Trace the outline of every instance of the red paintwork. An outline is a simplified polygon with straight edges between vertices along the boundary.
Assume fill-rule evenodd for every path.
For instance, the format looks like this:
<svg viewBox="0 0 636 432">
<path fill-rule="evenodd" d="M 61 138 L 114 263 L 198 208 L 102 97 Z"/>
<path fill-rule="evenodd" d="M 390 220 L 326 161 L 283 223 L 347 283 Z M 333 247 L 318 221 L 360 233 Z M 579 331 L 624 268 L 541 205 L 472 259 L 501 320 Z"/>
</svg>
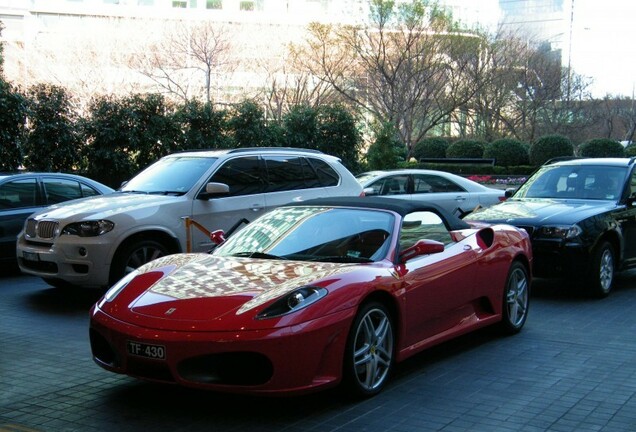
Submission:
<svg viewBox="0 0 636 432">
<path fill-rule="evenodd" d="M 359 305 L 370 295 L 381 291 L 396 311 L 396 360 L 400 361 L 430 346 L 501 320 L 504 286 L 513 259 L 521 259 L 530 271 L 532 258 L 529 240 L 526 232 L 502 225 L 490 227 L 481 225 L 477 228 L 453 232 L 456 243 L 439 253 L 421 256 L 398 265 L 388 260 L 366 264 L 335 264 L 217 257 L 205 254 L 180 254 L 161 258 L 144 266 L 144 271 L 110 302 L 102 299 L 91 310 L 91 331 L 100 334 L 116 352 L 121 363 L 116 368 L 95 360 L 101 366 L 115 372 L 137 375 L 127 369 L 126 340 L 165 345 L 168 355 L 167 360 L 144 360 L 148 362 L 160 362 L 169 369 L 175 382 L 182 385 L 234 392 L 273 394 L 306 392 L 335 385 L 340 382 L 346 339 Z M 259 386 L 234 386 L 196 383 L 179 376 L 176 366 L 180 361 L 203 354 L 236 351 L 258 352 L 270 359 L 274 371 L 271 380 Z M 259 320 L 254 317 L 279 297 L 303 285 L 321 286 L 329 290 L 327 295 L 309 307 L 282 317 Z M 478 234 L 480 229 L 495 232 L 491 245 Z M 394 249 L 388 256 L 394 258 Z"/>
</svg>

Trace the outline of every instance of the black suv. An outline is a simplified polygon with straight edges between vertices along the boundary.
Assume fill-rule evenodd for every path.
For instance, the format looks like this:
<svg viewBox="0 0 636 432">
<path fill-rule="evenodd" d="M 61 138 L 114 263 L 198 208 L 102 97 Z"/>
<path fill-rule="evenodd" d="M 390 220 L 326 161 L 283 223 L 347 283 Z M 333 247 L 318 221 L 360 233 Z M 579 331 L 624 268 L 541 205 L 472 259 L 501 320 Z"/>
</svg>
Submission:
<svg viewBox="0 0 636 432">
<path fill-rule="evenodd" d="M 606 297 L 611 290 L 614 280 L 615 271 L 636 267 L 636 174 L 634 170 L 635 158 L 591 158 L 564 160 L 548 162 L 540 168 L 504 202 L 488 208 L 478 210 L 466 216 L 468 220 L 510 224 L 525 229 L 531 236 L 534 259 L 533 269 L 535 277 L 552 278 L 561 278 L 586 287 L 593 296 Z"/>
</svg>

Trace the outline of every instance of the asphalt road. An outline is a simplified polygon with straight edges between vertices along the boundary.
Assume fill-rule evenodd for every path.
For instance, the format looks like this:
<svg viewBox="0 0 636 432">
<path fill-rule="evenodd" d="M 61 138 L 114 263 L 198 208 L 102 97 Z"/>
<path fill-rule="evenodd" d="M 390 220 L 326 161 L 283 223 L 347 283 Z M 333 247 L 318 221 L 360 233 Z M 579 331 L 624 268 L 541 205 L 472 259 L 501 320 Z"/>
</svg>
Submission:
<svg viewBox="0 0 636 432">
<path fill-rule="evenodd" d="M 0 432 L 51 431 L 364 431 L 515 431 L 636 431 L 636 277 L 635 273 L 622 276 L 614 293 L 607 299 L 597 301 L 540 281 L 534 284 L 529 318 L 523 331 L 514 337 L 501 337 L 488 328 L 427 351 L 399 365 L 387 389 L 375 398 L 359 401 L 344 398 L 337 389 L 303 397 L 272 399 L 226 395 L 147 383 L 104 371 L 92 362 L 88 340 L 88 308 L 98 299 L 99 292 L 78 290 L 67 293 L 50 287 L 37 278 L 13 274 L 0 275 Z"/>
</svg>

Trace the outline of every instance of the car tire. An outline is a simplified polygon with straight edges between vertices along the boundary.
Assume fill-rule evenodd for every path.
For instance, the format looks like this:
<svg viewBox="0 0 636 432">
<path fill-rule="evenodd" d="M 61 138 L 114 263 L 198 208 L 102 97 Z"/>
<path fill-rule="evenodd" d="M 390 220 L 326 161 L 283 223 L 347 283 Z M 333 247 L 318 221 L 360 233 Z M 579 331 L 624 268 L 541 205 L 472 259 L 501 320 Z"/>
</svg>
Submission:
<svg viewBox="0 0 636 432">
<path fill-rule="evenodd" d="M 530 286 L 527 268 L 520 262 L 514 261 L 509 270 L 504 290 L 502 309 L 502 314 L 501 329 L 503 333 L 509 335 L 518 333 L 522 328 L 526 321 L 528 312 L 530 295 Z"/>
<path fill-rule="evenodd" d="M 603 241 L 593 250 L 590 271 L 587 280 L 588 286 L 588 290 L 593 297 L 600 298 L 607 297 L 610 293 L 614 283 L 615 271 L 615 256 L 613 246 L 607 241 Z"/>
<path fill-rule="evenodd" d="M 111 286 L 126 275 L 142 265 L 162 256 L 169 254 L 169 250 L 167 246 L 161 242 L 153 240 L 137 240 L 125 245 L 116 253 L 111 266 L 109 281 Z"/>
<path fill-rule="evenodd" d="M 380 392 L 384 387 L 391 373 L 394 362 L 394 330 L 392 317 L 386 306 L 378 302 L 370 302 L 361 307 L 349 332 L 345 352 L 343 377 L 349 393 L 356 397 L 370 397 Z"/>
</svg>

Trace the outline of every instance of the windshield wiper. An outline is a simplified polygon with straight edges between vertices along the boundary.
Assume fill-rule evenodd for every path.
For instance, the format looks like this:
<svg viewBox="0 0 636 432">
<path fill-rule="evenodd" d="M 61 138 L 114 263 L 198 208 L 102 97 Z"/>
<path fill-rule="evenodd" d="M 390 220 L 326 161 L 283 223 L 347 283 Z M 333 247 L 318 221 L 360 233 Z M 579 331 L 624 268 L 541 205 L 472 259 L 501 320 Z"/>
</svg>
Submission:
<svg viewBox="0 0 636 432">
<path fill-rule="evenodd" d="M 285 260 L 286 258 L 279 256 L 262 252 L 254 251 L 252 252 L 240 252 L 233 254 L 232 255 L 232 256 L 237 257 L 244 257 L 255 258 L 270 259 Z"/>
<path fill-rule="evenodd" d="M 306 261 L 323 262 L 346 263 L 367 263 L 374 262 L 372 259 L 364 257 L 342 256 L 312 256 L 305 259 Z"/>
<path fill-rule="evenodd" d="M 147 194 L 164 195 L 171 195 L 180 196 L 185 194 L 185 192 L 179 191 L 153 191 L 151 192 L 147 192 Z"/>
<path fill-rule="evenodd" d="M 142 194 L 147 194 L 149 193 L 145 191 L 135 190 L 121 190 L 123 191 L 118 191 L 122 193 L 135 194 L 135 193 Z"/>
</svg>

